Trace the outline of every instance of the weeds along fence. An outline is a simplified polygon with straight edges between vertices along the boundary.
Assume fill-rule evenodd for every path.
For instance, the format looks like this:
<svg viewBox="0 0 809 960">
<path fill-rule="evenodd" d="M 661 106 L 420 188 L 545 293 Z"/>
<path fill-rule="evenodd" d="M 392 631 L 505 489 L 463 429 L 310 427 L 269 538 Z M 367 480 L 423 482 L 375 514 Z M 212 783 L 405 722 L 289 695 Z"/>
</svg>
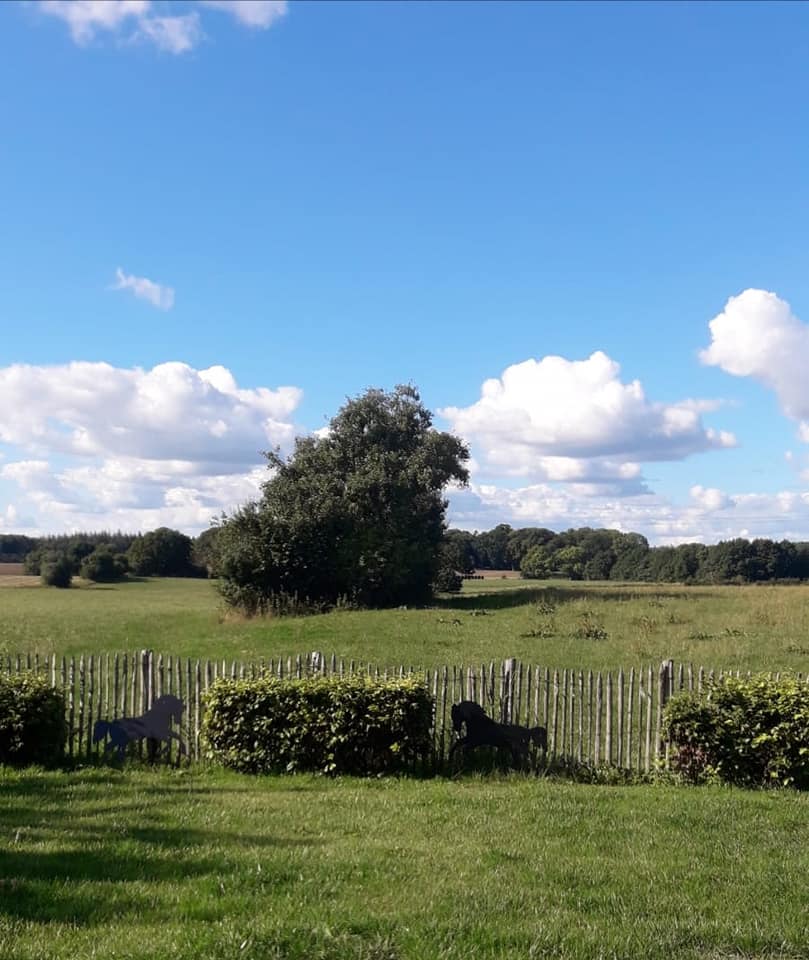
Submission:
<svg viewBox="0 0 809 960">
<path fill-rule="evenodd" d="M 603 764 L 638 772 L 649 771 L 668 751 L 661 737 L 662 710 L 670 697 L 682 690 L 701 690 L 705 681 L 725 674 L 666 659 L 661 664 L 608 671 L 551 668 L 510 659 L 466 666 L 446 666 L 422 670 L 404 666 L 392 669 L 316 653 L 252 662 L 225 660 L 197 660 L 145 651 L 65 657 L 24 654 L 0 658 L 0 668 L 9 673 L 31 670 L 44 675 L 64 693 L 69 733 L 67 748 L 70 758 L 97 757 L 101 747 L 92 740 L 94 722 L 142 715 L 162 694 L 173 694 L 183 700 L 186 708 L 178 731 L 192 759 L 202 759 L 201 726 L 205 695 L 212 683 L 221 677 L 246 678 L 268 674 L 279 677 L 365 674 L 382 678 L 419 674 L 434 697 L 433 750 L 429 766 L 438 772 L 446 766 L 453 739 L 450 712 L 452 703 L 467 699 L 478 703 L 497 721 L 547 728 L 549 757 L 596 765 Z"/>
</svg>

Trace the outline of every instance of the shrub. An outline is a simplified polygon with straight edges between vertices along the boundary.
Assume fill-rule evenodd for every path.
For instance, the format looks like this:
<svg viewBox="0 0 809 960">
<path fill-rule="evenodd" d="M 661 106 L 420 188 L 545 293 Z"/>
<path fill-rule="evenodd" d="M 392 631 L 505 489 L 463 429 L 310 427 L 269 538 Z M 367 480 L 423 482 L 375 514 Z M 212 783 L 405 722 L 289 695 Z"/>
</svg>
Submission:
<svg viewBox="0 0 809 960">
<path fill-rule="evenodd" d="M 70 560 L 63 554 L 49 554 L 42 561 L 40 567 L 41 581 L 44 585 L 62 588 L 67 588 L 71 586 L 72 578 L 72 566 Z"/>
<path fill-rule="evenodd" d="M 41 567 L 43 554 L 41 550 L 36 549 L 27 554 L 23 562 L 24 568 L 24 572 L 29 575 L 40 576 L 41 572 Z"/>
<path fill-rule="evenodd" d="M 712 778 L 747 786 L 769 784 L 809 789 L 809 684 L 794 678 L 773 679 L 764 674 L 748 678 L 728 678 L 710 683 L 702 695 L 694 693 L 677 695 L 667 704 L 664 716 L 664 736 L 676 746 L 671 767 L 687 779 L 697 782 Z"/>
<path fill-rule="evenodd" d="M 300 770 L 367 775 L 396 772 L 405 768 L 429 749 L 433 707 L 431 695 L 416 678 L 384 680 L 355 676 L 347 678 L 278 679 L 270 677 L 248 680 L 219 679 L 209 691 L 204 721 L 204 733 L 212 756 L 226 766 L 245 772 L 261 773 Z"/>
<path fill-rule="evenodd" d="M 448 565 L 442 564 L 439 568 L 433 586 L 434 590 L 438 592 L 453 593 L 459 592 L 462 588 L 462 577 L 454 568 Z"/>
<path fill-rule="evenodd" d="M 127 557 L 123 554 L 114 554 L 109 546 L 99 546 L 82 561 L 80 571 L 82 577 L 91 581 L 106 583 L 118 581 L 125 578 L 128 568 Z"/>
<path fill-rule="evenodd" d="M 33 764 L 49 765 L 59 762 L 63 756 L 67 732 L 64 699 L 61 692 L 51 687 L 45 679 L 31 672 L 14 675 L 0 675 L 0 763 L 20 765 Z"/>
</svg>

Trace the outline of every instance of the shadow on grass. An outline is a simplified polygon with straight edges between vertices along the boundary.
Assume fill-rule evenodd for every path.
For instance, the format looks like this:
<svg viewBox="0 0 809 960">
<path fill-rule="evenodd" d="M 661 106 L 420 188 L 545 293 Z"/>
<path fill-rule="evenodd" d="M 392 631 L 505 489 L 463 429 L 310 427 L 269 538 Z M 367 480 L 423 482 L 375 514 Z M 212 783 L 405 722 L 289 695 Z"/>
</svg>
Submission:
<svg viewBox="0 0 809 960">
<path fill-rule="evenodd" d="M 57 922 L 87 926 L 104 924 L 128 916 L 149 916 L 152 921 L 173 917 L 176 911 L 170 896 L 162 907 L 159 894 L 147 888 L 156 883 L 174 887 L 193 881 L 211 896 L 205 910 L 216 920 L 224 909 L 217 891 L 238 874 L 240 886 L 294 883 L 297 874 L 282 862 L 274 865 L 272 855 L 259 878 L 243 877 L 246 851 L 280 851 L 324 845 L 323 837 L 290 838 L 264 833 L 163 824 L 161 812 L 127 800 L 127 788 L 117 793 L 125 803 L 94 802 L 77 797 L 75 782 L 61 791 L 51 779 L 44 788 L 26 778 L 3 787 L 3 801 L 12 795 L 15 801 L 0 808 L 0 835 L 9 840 L 0 854 L 0 916 L 42 924 Z M 186 797 L 188 789 L 153 789 L 143 786 L 150 800 L 156 793 Z"/>
<path fill-rule="evenodd" d="M 63 844 L 80 842 L 83 846 L 48 851 L 25 849 L 4 853 L 0 865 L 0 917 L 43 924 L 66 923 L 82 926 L 102 925 L 131 916 L 149 917 L 150 922 L 177 918 L 174 897 L 170 895 L 163 906 L 160 892 L 149 888 L 155 885 L 165 885 L 175 890 L 190 881 L 211 902 L 204 906 L 210 919 L 222 918 L 227 910 L 219 896 L 238 874 L 240 890 L 270 884 L 276 889 L 282 885 L 295 883 L 297 873 L 285 865 L 266 864 L 260 877 L 251 882 L 243 876 L 243 863 L 232 856 L 207 856 L 198 846 L 189 848 L 182 831 L 146 832 L 151 848 L 139 848 L 132 843 L 137 837 L 123 838 L 124 849 L 115 850 L 121 836 L 91 845 L 87 838 L 62 839 Z M 302 845 L 303 841 L 267 841 L 279 847 Z M 206 838 L 228 839 L 211 833 Z"/>
<path fill-rule="evenodd" d="M 468 611 L 475 610 L 491 611 L 516 608 L 538 603 L 547 603 L 556 606 L 583 599 L 605 602 L 616 602 L 693 599 L 693 595 L 680 585 L 650 584 L 638 584 L 639 588 L 655 587 L 654 591 L 604 588 L 604 583 L 587 587 L 585 584 L 514 588 L 488 593 L 468 594 L 438 598 L 432 603 L 435 609 Z M 712 594 L 701 591 L 700 596 L 704 597 Z"/>
<path fill-rule="evenodd" d="M 137 810 L 147 810 L 138 796 L 139 792 L 151 798 L 186 799 L 248 794 L 254 785 L 248 778 L 240 785 L 228 785 L 213 781 L 210 786 L 193 785 L 180 776 L 171 785 L 161 785 L 159 780 L 165 767 L 159 767 L 152 783 L 152 777 L 133 784 L 126 776 L 133 771 L 118 767 L 107 767 L 100 764 L 89 767 L 67 767 L 42 773 L 17 775 L 0 783 L 0 823 L 9 822 L 14 816 L 17 808 L 8 803 L 17 797 L 26 804 L 19 809 L 27 813 L 29 820 L 36 811 L 35 804 L 51 806 L 81 801 L 81 790 L 94 791 L 101 782 L 108 789 L 115 792 L 110 794 L 111 801 L 108 808 L 111 812 L 129 809 L 129 805 L 123 805 L 121 801 L 127 793 L 133 794 L 131 808 Z M 327 779 L 307 779 L 302 782 L 291 776 L 282 784 L 274 784 L 274 793 L 283 794 L 318 793 L 326 789 Z M 65 778 L 65 774 L 86 772 L 89 768 L 96 775 L 80 781 Z M 151 766 L 149 772 L 156 771 Z"/>
</svg>

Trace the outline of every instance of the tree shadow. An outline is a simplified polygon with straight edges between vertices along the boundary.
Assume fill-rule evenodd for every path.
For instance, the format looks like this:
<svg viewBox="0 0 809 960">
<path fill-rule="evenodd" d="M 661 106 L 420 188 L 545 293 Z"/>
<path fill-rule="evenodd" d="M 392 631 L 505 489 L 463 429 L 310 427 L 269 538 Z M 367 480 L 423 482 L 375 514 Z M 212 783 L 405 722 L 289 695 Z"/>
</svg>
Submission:
<svg viewBox="0 0 809 960">
<path fill-rule="evenodd" d="M 457 610 L 471 610 L 475 609 L 492 610 L 507 609 L 532 604 L 545 598 L 546 592 L 545 588 L 519 588 L 488 593 L 470 594 L 440 598 L 436 599 L 432 604 L 436 609 Z"/>
<path fill-rule="evenodd" d="M 130 838 L 116 831 L 114 840 L 99 846 L 100 840 L 77 836 L 63 842 L 82 845 L 51 851 L 33 850 L 22 844 L 19 851 L 4 852 L 0 866 L 0 916 L 39 924 L 68 923 L 79 926 L 94 926 L 120 921 L 128 916 L 148 916 L 151 922 L 175 917 L 176 911 L 172 904 L 161 905 L 152 885 L 179 887 L 188 882 L 206 877 L 221 884 L 241 870 L 241 862 L 231 854 L 216 856 L 203 852 L 204 844 L 233 838 L 205 831 L 192 831 L 192 846 L 183 831 L 148 831 L 133 832 Z M 271 861 L 265 866 L 261 883 L 281 884 L 294 882 L 294 874 L 285 864 L 273 865 Z M 307 841 L 287 841 L 264 838 L 263 847 L 303 846 Z M 139 840 L 158 845 L 158 851 L 139 849 L 130 842 Z M 122 838 L 124 847 L 116 849 Z"/>
<path fill-rule="evenodd" d="M 127 784 L 119 794 L 125 803 L 94 802 L 93 792 L 77 801 L 75 780 L 61 789 L 51 780 L 44 789 L 26 778 L 3 789 L 3 799 L 14 798 L 0 810 L 1 833 L 11 839 L 0 854 L 0 917 L 44 924 L 55 922 L 92 926 L 140 914 L 155 920 L 174 915 L 173 906 L 163 906 L 148 885 L 180 886 L 199 877 L 210 877 L 212 883 L 242 873 L 247 851 L 279 851 L 323 845 L 327 842 L 323 837 L 286 837 L 272 834 L 164 824 L 164 807 L 151 810 L 135 802 L 126 802 Z M 283 857 L 276 863 L 270 856 L 259 882 L 276 884 L 295 881 Z M 188 788 L 152 790 L 145 786 L 150 797 L 157 792 L 187 798 Z"/>
<path fill-rule="evenodd" d="M 694 597 L 689 588 L 679 584 L 638 584 L 639 589 L 633 590 L 625 587 L 614 589 L 599 582 L 598 586 L 579 583 L 562 586 L 553 585 L 533 587 L 513 588 L 500 591 L 438 598 L 433 603 L 434 609 L 471 611 L 476 610 L 491 611 L 516 608 L 538 603 L 546 603 L 557 606 L 583 599 L 605 602 L 609 601 L 622 602 L 641 601 L 688 600 Z M 716 594 L 700 589 L 700 597 L 711 597 Z"/>
</svg>

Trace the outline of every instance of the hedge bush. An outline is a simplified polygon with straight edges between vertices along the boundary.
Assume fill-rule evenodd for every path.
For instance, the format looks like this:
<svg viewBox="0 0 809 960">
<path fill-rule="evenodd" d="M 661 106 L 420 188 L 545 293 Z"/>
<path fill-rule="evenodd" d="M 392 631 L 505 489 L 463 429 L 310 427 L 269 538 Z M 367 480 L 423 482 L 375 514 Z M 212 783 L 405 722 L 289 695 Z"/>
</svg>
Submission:
<svg viewBox="0 0 809 960">
<path fill-rule="evenodd" d="M 80 573 L 83 578 L 94 582 L 103 583 L 116 582 L 125 579 L 128 571 L 128 561 L 125 554 L 114 554 L 110 547 L 102 545 L 98 547 L 81 562 Z"/>
<path fill-rule="evenodd" d="M 40 577 L 43 585 L 61 588 L 70 588 L 72 581 L 72 567 L 69 558 L 63 554 L 49 554 L 42 559 L 40 566 Z"/>
<path fill-rule="evenodd" d="M 203 728 L 210 756 L 235 770 L 257 773 L 303 770 L 362 775 L 392 773 L 406 769 L 429 749 L 433 707 L 432 696 L 416 678 L 385 680 L 355 676 L 347 678 L 321 677 L 298 679 L 261 678 L 248 680 L 221 679 L 213 684 L 207 696 Z"/>
<path fill-rule="evenodd" d="M 670 700 L 665 709 L 663 729 L 664 735 L 674 746 L 671 767 L 692 782 L 715 779 L 746 786 L 770 784 L 809 789 L 809 683 L 790 677 L 776 680 L 764 674 L 748 678 L 728 678 L 710 683 L 702 694 L 692 693 L 679 695 Z"/>
<path fill-rule="evenodd" d="M 45 679 L 31 672 L 12 675 L 0 674 L 0 763 L 19 765 L 37 764 L 48 766 L 57 763 L 63 758 L 67 732 L 64 697 L 61 692 L 51 687 Z"/>
</svg>

